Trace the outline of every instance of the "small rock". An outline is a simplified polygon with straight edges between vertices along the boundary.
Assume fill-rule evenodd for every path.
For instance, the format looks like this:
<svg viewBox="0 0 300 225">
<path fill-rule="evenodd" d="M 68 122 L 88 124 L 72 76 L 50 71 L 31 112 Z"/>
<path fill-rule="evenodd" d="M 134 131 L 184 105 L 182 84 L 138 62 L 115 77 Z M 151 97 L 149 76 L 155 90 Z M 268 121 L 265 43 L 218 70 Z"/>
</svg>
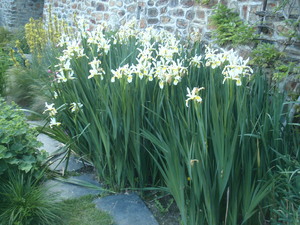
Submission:
<svg viewBox="0 0 300 225">
<path fill-rule="evenodd" d="M 158 0 L 156 3 L 156 7 L 162 6 L 168 4 L 169 0 Z"/>
<path fill-rule="evenodd" d="M 105 5 L 101 3 L 98 3 L 96 9 L 98 11 L 105 11 Z"/>
<path fill-rule="evenodd" d="M 191 20 L 193 20 L 195 17 L 195 11 L 193 10 L 188 10 L 186 13 L 186 19 Z"/>
<path fill-rule="evenodd" d="M 179 29 L 185 29 L 188 25 L 188 21 L 184 19 L 177 19 L 176 24 Z"/>
<path fill-rule="evenodd" d="M 148 9 L 148 16 L 151 17 L 156 17 L 158 14 L 158 10 L 155 8 L 152 8 Z"/>
<path fill-rule="evenodd" d="M 160 21 L 156 18 L 152 18 L 147 20 L 148 24 L 153 25 L 158 23 Z"/>
<path fill-rule="evenodd" d="M 193 6 L 194 4 L 194 0 L 181 0 L 180 3 L 181 4 L 183 8 L 188 8 Z"/>
</svg>

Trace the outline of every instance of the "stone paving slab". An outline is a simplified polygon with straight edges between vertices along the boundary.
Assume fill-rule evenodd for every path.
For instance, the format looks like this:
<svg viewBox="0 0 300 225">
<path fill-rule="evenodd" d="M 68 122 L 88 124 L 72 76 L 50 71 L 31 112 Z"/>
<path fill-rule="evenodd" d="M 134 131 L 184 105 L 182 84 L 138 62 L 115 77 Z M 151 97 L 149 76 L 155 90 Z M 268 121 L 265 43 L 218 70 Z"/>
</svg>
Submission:
<svg viewBox="0 0 300 225">
<path fill-rule="evenodd" d="M 93 201 L 96 205 L 96 207 L 103 211 L 110 213 L 113 217 L 117 225 L 158 225 L 158 223 L 154 217 L 139 196 L 135 194 L 120 194 L 118 195 L 113 195 L 96 199 Z"/>
<path fill-rule="evenodd" d="M 61 143 L 42 133 L 37 136 L 38 141 L 39 141 L 44 145 L 39 149 L 42 150 L 46 150 L 49 154 L 50 156 L 54 154 L 56 154 L 57 150 L 63 146 Z M 69 160 L 67 171 L 72 172 L 82 169 L 84 165 L 81 160 L 80 160 L 76 157 L 72 155 Z M 50 167 L 51 170 L 60 171 L 64 170 L 66 164 L 65 160 L 61 162 L 61 160 L 64 156 L 65 155 L 61 155 L 52 160 L 53 161 Z M 28 121 L 29 124 L 34 127 L 37 126 L 42 126 L 46 123 L 43 121 Z"/>
<path fill-rule="evenodd" d="M 51 138 L 44 134 L 39 134 L 37 138 L 39 141 L 43 143 L 43 146 L 39 149 L 44 149 L 48 152 L 50 156 L 56 153 L 57 150 L 63 146 L 62 144 L 55 140 Z M 69 160 L 68 164 L 67 171 L 71 172 L 72 171 L 76 171 L 81 169 L 85 166 L 84 165 L 81 160 L 80 160 L 76 157 L 72 155 Z M 64 156 L 64 154 L 53 159 L 53 163 L 50 165 L 50 169 L 58 171 L 64 170 L 66 163 L 63 159 L 62 163 L 61 160 Z"/>
<path fill-rule="evenodd" d="M 63 200 L 67 199 L 76 198 L 86 195 L 98 195 L 102 193 L 101 186 L 95 179 L 93 174 L 82 174 L 84 175 L 77 176 L 73 176 L 71 177 L 66 179 L 67 182 L 65 182 L 57 180 L 49 180 L 45 182 L 45 186 L 47 189 L 48 187 L 50 192 L 58 194 L 57 198 Z M 70 182 L 74 181 L 76 182 L 92 184 L 94 186 L 99 187 L 99 189 L 97 190 L 93 188 L 89 188 L 84 186 L 78 185 L 72 183 L 68 183 L 68 181 Z"/>
<path fill-rule="evenodd" d="M 84 168 L 84 166 L 83 162 L 76 157 L 72 155 L 71 154 L 68 164 L 67 171 L 70 172 L 74 172 L 79 170 L 83 168 Z M 62 171 L 64 170 L 66 165 L 66 161 L 64 159 L 61 163 L 61 159 L 64 157 L 62 156 L 55 158 L 51 165 L 50 164 L 50 169 L 53 170 L 58 171 Z"/>
</svg>

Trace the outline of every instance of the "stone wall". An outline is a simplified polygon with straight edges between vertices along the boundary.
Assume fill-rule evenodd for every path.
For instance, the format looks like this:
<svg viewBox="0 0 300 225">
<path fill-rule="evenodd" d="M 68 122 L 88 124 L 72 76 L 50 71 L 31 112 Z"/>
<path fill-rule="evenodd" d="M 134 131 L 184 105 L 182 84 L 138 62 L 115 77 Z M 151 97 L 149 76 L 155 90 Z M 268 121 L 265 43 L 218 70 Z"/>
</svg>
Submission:
<svg viewBox="0 0 300 225">
<path fill-rule="evenodd" d="M 43 13 L 43 10 L 44 0 L 0 0 L 0 26 L 4 26 L 10 29 L 16 28 L 21 26 L 27 23 L 31 17 L 35 18 L 36 19 L 42 17 Z"/>
<path fill-rule="evenodd" d="M 124 23 L 134 17 L 139 21 L 139 26 L 143 28 L 150 26 L 168 30 L 182 36 L 186 36 L 193 31 L 198 32 L 203 36 L 204 40 L 209 40 L 209 33 L 212 28 L 209 24 L 209 19 L 212 12 L 212 7 L 220 1 L 240 14 L 240 17 L 249 23 L 257 26 L 261 24 L 261 19 L 263 18 L 265 29 L 261 29 L 263 32 L 263 38 L 273 41 L 285 41 L 286 38 L 281 35 L 284 28 L 284 24 L 281 17 L 276 18 L 261 13 L 266 10 L 271 11 L 279 4 L 279 0 L 268 0 L 265 10 L 263 7 L 264 0 L 210 0 L 208 4 L 197 3 L 193 0 L 45 0 L 44 11 L 44 15 L 46 15 L 50 6 L 52 7 L 52 11 L 62 18 L 66 20 L 71 24 L 74 15 L 83 16 L 90 21 L 91 26 L 105 20 L 114 28 Z M 294 11 L 294 15 L 299 15 L 299 0 L 289 0 L 294 3 L 291 7 Z M 293 46 L 288 48 L 295 53 L 294 48 L 296 48 L 296 52 L 300 51 L 300 46 Z"/>
<path fill-rule="evenodd" d="M 282 36 L 282 32 L 285 32 L 286 27 L 283 21 L 284 16 L 279 14 L 275 16 L 266 12 L 271 11 L 281 2 L 277 0 L 268 0 L 265 9 L 263 8 L 264 0 L 210 0 L 208 4 L 195 3 L 195 0 L 0 0 L 0 25 L 12 28 L 24 25 L 30 17 L 39 18 L 43 13 L 45 18 L 51 6 L 53 13 L 57 14 L 59 18 L 62 18 L 72 25 L 73 21 L 74 15 L 85 17 L 90 23 L 91 27 L 102 21 L 108 22 L 113 29 L 133 18 L 137 19 L 141 28 L 152 26 L 170 31 L 184 37 L 193 32 L 199 32 L 204 40 L 210 40 L 210 32 L 212 28 L 209 24 L 209 19 L 212 12 L 212 7 L 219 2 L 221 2 L 239 13 L 241 17 L 250 24 L 258 26 L 263 39 L 276 43 L 285 45 L 286 37 Z M 300 15 L 300 0 L 289 0 L 290 4 L 290 15 L 295 18 Z M 300 60 L 300 43 L 294 43 L 293 45 L 289 45 L 286 49 L 292 57 Z M 262 19 L 264 25 L 261 27 Z"/>
<path fill-rule="evenodd" d="M 166 29 L 184 36 L 193 31 L 197 31 L 204 34 L 211 29 L 208 22 L 212 11 L 212 6 L 216 4 L 217 0 L 211 0 L 209 5 L 198 4 L 193 0 L 97 0 L 45 0 L 44 13 L 45 15 L 50 5 L 52 6 L 52 11 L 71 23 L 74 14 L 86 17 L 92 24 L 96 24 L 104 20 L 108 22 L 114 27 L 124 23 L 134 17 L 138 20 L 141 28 L 149 26 L 154 26 L 160 28 Z M 254 23 L 260 18 L 254 14 L 257 10 L 261 10 L 263 0 L 251 0 L 253 1 L 244 0 L 240 1 L 228 0 L 227 5 L 238 10 L 242 17 Z"/>
<path fill-rule="evenodd" d="M 300 42 L 290 43 L 287 44 L 288 39 L 281 34 L 288 28 L 284 21 L 290 14 L 294 19 L 299 17 L 300 11 L 300 0 L 289 0 L 290 5 L 286 12 L 282 14 L 273 14 L 274 10 L 278 5 L 280 1 L 276 0 L 268 0 L 266 5 L 264 5 L 265 0 L 210 0 L 208 4 L 195 3 L 195 0 L 45 0 L 44 11 L 45 18 L 50 7 L 53 13 L 57 14 L 59 18 L 63 18 L 72 26 L 74 15 L 84 17 L 89 21 L 91 28 L 96 24 L 106 20 L 113 29 L 133 18 L 138 20 L 140 28 L 151 26 L 173 32 L 182 37 L 185 37 L 192 32 L 196 32 L 202 36 L 202 40 L 211 42 L 210 32 L 213 28 L 209 23 L 210 17 L 212 13 L 213 6 L 220 2 L 224 4 L 238 12 L 241 18 L 250 24 L 256 26 L 262 40 L 276 44 L 279 49 L 285 51 L 289 57 L 289 60 L 300 62 Z M 285 79 L 282 86 L 285 91 L 299 94 L 300 90 L 299 80 L 296 74 Z M 240 55 L 247 56 L 251 51 L 251 47 L 247 46 L 242 46 L 237 49 Z M 285 87 L 291 86 L 290 89 Z"/>
</svg>

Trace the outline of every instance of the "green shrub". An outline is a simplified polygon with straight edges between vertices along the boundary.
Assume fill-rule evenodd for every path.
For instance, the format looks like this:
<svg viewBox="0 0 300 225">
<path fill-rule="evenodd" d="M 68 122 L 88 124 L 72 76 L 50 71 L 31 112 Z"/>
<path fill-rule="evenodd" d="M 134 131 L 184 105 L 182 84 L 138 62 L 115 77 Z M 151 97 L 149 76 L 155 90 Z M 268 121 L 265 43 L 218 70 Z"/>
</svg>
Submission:
<svg viewBox="0 0 300 225">
<path fill-rule="evenodd" d="M 275 46 L 275 45 L 268 43 L 260 43 L 251 53 L 251 64 L 255 66 L 262 67 L 268 67 L 272 68 L 276 63 L 276 62 L 284 56 L 284 53 L 280 52 Z"/>
<path fill-rule="evenodd" d="M 48 190 L 39 183 L 39 179 L 36 179 L 32 173 L 25 174 L 24 172 L 20 171 L 16 171 L 14 172 L 10 171 L 8 175 L 8 179 L 1 180 L 0 187 L 0 201 L 1 199 L 0 216 L 1 220 L 0 224 L 11 225 L 32 225 L 36 224 L 43 225 L 58 224 L 62 224 L 61 222 L 60 215 L 62 214 L 61 210 L 61 206 L 56 200 L 55 202 L 56 197 L 53 193 L 49 194 Z"/>
<path fill-rule="evenodd" d="M 38 112 L 43 112 L 44 102 L 48 100 L 50 96 L 48 83 L 54 79 L 54 74 L 49 70 L 50 58 L 52 59 L 56 57 L 51 53 L 55 54 L 55 51 L 50 51 L 48 48 L 48 52 L 40 53 L 44 57 L 40 58 L 37 58 L 36 55 L 32 55 L 30 61 L 23 59 L 23 63 L 20 63 L 11 67 L 7 70 L 5 74 L 6 78 L 6 94 L 11 100 L 15 102 L 22 107 L 30 108 L 32 110 Z"/>
<path fill-rule="evenodd" d="M 37 133 L 33 128 L 30 128 L 26 121 L 23 113 L 19 109 L 16 105 L 7 105 L 1 98 L 0 103 L 0 175 L 6 174 L 8 171 L 16 169 L 25 172 L 34 171 L 38 171 L 46 156 L 45 152 L 40 152 L 37 148 L 41 146 L 41 143 L 36 139 Z"/>
<path fill-rule="evenodd" d="M 211 23 L 215 28 L 212 32 L 212 38 L 215 39 L 215 42 L 221 45 L 232 44 L 230 45 L 236 46 L 242 44 L 247 44 L 254 40 L 255 36 L 254 32 L 254 28 L 244 23 L 239 16 L 239 14 L 234 12 L 233 10 L 228 8 L 222 4 L 218 4 L 214 7 L 213 14 L 210 18 Z"/>
<path fill-rule="evenodd" d="M 282 61 L 278 61 L 275 66 L 276 66 L 273 75 L 273 80 L 280 81 L 285 78 L 289 75 L 294 74 L 298 74 L 298 78 L 300 76 L 299 73 L 299 64 L 297 64 L 294 62 L 289 62 L 289 63 Z M 298 70 L 297 68 L 298 66 Z"/>
</svg>

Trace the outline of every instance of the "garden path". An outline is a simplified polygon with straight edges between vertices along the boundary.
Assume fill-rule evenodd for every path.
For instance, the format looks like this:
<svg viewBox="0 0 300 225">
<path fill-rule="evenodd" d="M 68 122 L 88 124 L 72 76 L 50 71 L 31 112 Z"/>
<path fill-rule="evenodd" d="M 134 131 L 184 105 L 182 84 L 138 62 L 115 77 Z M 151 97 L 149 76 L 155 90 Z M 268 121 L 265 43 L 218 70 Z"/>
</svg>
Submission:
<svg viewBox="0 0 300 225">
<path fill-rule="evenodd" d="M 145 204 L 137 194 L 133 193 L 127 194 L 116 194 L 98 198 L 94 200 L 96 207 L 111 214 L 115 221 L 116 225 L 158 225 L 158 223 L 150 211 Z M 49 191 L 57 193 L 60 200 L 80 197 L 88 194 L 97 195 L 106 192 L 101 188 L 101 184 L 96 179 L 95 174 L 89 172 L 82 173 L 78 176 L 71 176 L 65 179 L 48 180 L 45 184 L 49 189 Z M 50 155 L 55 153 L 55 152 L 61 145 L 60 143 L 43 134 L 40 134 L 37 139 L 44 144 L 41 148 L 47 151 Z M 83 163 L 75 157 L 73 155 L 70 160 L 67 168 L 68 172 L 76 172 L 80 170 L 82 171 L 84 167 Z M 65 161 L 59 164 L 60 158 L 49 167 L 53 170 L 62 172 L 65 167 Z M 41 125 L 41 122 L 29 121 L 30 124 L 34 126 Z"/>
</svg>

